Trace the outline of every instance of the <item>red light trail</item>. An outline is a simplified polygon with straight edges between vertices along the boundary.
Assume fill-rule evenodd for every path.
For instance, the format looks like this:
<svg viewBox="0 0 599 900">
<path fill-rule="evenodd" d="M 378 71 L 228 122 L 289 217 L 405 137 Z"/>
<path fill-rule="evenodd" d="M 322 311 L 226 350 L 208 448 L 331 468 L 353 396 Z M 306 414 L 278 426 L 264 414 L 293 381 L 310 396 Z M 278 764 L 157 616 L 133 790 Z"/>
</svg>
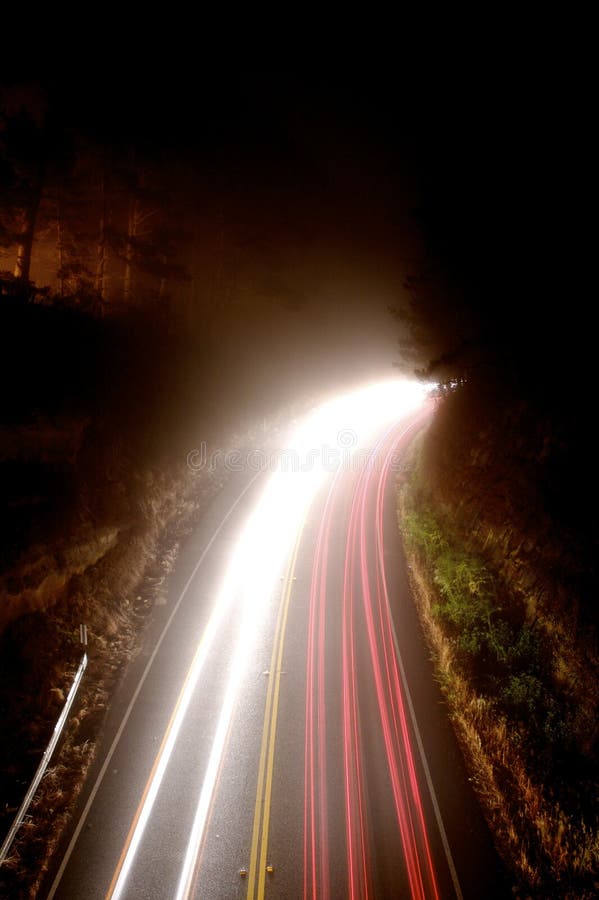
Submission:
<svg viewBox="0 0 599 900">
<path fill-rule="evenodd" d="M 397 449 L 414 425 L 395 426 L 383 435 L 366 463 L 357 474 L 338 471 L 329 488 L 319 528 L 313 564 L 308 615 L 308 645 L 306 679 L 305 782 L 304 801 L 304 900 L 330 897 L 328 809 L 327 779 L 333 760 L 327 754 L 328 717 L 336 714 L 326 703 L 325 662 L 325 642 L 340 641 L 341 651 L 341 687 L 342 749 L 337 751 L 343 774 L 347 895 L 352 900 L 366 900 L 373 896 L 373 825 L 368 812 L 365 756 L 368 752 L 368 743 L 360 728 L 360 693 L 367 678 L 373 686 L 384 749 L 388 781 L 397 827 L 397 853 L 402 855 L 406 882 L 412 900 L 438 900 L 439 894 L 421 796 L 394 637 L 389 596 L 385 574 L 383 529 L 386 493 Z M 326 591 L 331 555 L 333 519 L 350 477 L 354 479 L 343 558 L 343 594 L 340 618 L 326 613 L 332 607 Z M 368 646 L 369 669 L 358 656 L 358 638 Z"/>
</svg>

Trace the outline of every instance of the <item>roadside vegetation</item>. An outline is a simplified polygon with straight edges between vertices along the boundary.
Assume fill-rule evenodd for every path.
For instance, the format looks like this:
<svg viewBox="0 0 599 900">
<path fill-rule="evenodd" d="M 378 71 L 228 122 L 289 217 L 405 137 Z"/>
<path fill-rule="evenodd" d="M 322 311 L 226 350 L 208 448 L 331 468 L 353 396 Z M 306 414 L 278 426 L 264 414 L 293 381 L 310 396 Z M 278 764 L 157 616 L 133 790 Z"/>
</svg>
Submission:
<svg viewBox="0 0 599 900">
<path fill-rule="evenodd" d="M 97 742 L 114 687 L 139 649 L 147 617 L 159 596 L 164 595 L 166 580 L 182 540 L 210 496 L 218 489 L 218 475 L 205 472 L 190 488 L 189 479 L 171 473 L 146 485 L 147 499 L 127 528 L 117 529 L 117 538 L 95 562 L 79 574 L 68 573 L 58 599 L 48 597 L 43 607 L 15 619 L 0 636 L 0 708 L 6 729 L 0 756 L 1 822 L 3 839 L 48 742 L 83 652 L 79 634 L 79 623 L 87 624 L 89 663 L 63 737 L 31 805 L 8 858 L 0 872 L 0 895 L 15 898 L 37 898 L 76 806 L 76 802 L 95 756 Z M 22 585 L 14 584 L 17 593 Z"/>
<path fill-rule="evenodd" d="M 596 725 L 593 708 L 561 672 L 563 661 L 559 633 L 543 627 L 512 594 L 484 555 L 471 550 L 444 508 L 436 504 L 421 471 L 421 441 L 417 443 L 398 492 L 399 524 L 410 561 L 420 617 L 433 654 L 437 674 L 478 795 L 500 852 L 520 880 L 523 896 L 582 898 L 597 897 L 599 852 L 597 808 L 596 762 L 590 744 Z"/>
<path fill-rule="evenodd" d="M 5 864 L 0 871 L 0 897 L 36 897 L 89 769 L 112 690 L 139 646 L 147 614 L 162 587 L 183 536 L 222 482 L 223 472 L 189 472 L 185 455 L 201 437 L 213 441 L 221 426 L 192 390 L 201 380 L 197 358 L 159 323 L 135 315 L 126 320 L 98 320 L 79 310 L 3 298 L 0 310 L 0 331 L 4 336 L 0 373 L 10 387 L 0 416 L 0 596 L 0 710 L 3 738 L 0 744 L 0 841 L 5 837 L 54 728 L 82 654 L 78 625 L 87 624 L 89 664 L 68 726 Z"/>
</svg>

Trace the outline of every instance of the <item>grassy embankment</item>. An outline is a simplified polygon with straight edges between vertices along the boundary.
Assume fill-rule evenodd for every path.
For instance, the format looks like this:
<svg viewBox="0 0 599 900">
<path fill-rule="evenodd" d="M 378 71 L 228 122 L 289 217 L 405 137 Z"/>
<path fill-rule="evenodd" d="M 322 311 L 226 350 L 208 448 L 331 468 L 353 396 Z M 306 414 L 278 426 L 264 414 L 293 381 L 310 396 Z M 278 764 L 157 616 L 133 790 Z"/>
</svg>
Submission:
<svg viewBox="0 0 599 900">
<path fill-rule="evenodd" d="M 587 698 L 577 696 L 575 686 L 559 675 L 564 663 L 558 632 L 543 627 L 500 579 L 485 554 L 471 550 L 445 505 L 441 509 L 422 474 L 422 437 L 415 446 L 398 493 L 399 521 L 412 571 L 419 612 L 452 720 L 486 816 L 503 857 L 519 878 L 523 896 L 584 898 L 596 896 L 599 853 L 596 799 L 596 770 L 586 750 L 587 738 L 596 726 Z"/>
</svg>

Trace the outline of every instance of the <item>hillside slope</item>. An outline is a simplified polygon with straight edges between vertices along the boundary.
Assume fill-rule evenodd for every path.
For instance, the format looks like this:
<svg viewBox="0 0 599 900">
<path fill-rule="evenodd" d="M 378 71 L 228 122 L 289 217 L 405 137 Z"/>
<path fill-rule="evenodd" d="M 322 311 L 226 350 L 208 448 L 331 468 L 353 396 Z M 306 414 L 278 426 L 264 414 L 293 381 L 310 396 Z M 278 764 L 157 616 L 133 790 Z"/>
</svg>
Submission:
<svg viewBox="0 0 599 900">
<path fill-rule="evenodd" d="M 583 436 L 569 421 L 576 409 L 546 415 L 542 404 L 508 391 L 503 385 L 461 384 L 442 398 L 435 417 L 404 476 L 400 493 L 400 522 L 412 562 L 420 612 L 452 716 L 484 808 L 501 850 L 527 890 L 567 897 L 592 896 L 597 884 L 599 852 L 596 774 L 599 757 L 599 658 L 597 644 L 596 514 L 591 492 L 594 475 Z"/>
</svg>

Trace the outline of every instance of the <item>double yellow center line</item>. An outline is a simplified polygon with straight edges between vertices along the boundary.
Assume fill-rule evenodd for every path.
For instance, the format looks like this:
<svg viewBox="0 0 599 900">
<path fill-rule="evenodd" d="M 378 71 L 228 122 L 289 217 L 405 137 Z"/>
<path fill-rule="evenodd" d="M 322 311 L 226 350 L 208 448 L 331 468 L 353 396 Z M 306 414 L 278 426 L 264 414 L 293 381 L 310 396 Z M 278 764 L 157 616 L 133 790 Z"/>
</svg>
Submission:
<svg viewBox="0 0 599 900">
<path fill-rule="evenodd" d="M 300 525 L 284 582 L 282 598 L 277 618 L 270 668 L 260 755 L 248 878 L 247 900 L 264 900 L 265 889 L 268 861 L 267 857 L 276 732 L 282 665 L 286 628 L 295 568 L 305 520 Z"/>
</svg>

